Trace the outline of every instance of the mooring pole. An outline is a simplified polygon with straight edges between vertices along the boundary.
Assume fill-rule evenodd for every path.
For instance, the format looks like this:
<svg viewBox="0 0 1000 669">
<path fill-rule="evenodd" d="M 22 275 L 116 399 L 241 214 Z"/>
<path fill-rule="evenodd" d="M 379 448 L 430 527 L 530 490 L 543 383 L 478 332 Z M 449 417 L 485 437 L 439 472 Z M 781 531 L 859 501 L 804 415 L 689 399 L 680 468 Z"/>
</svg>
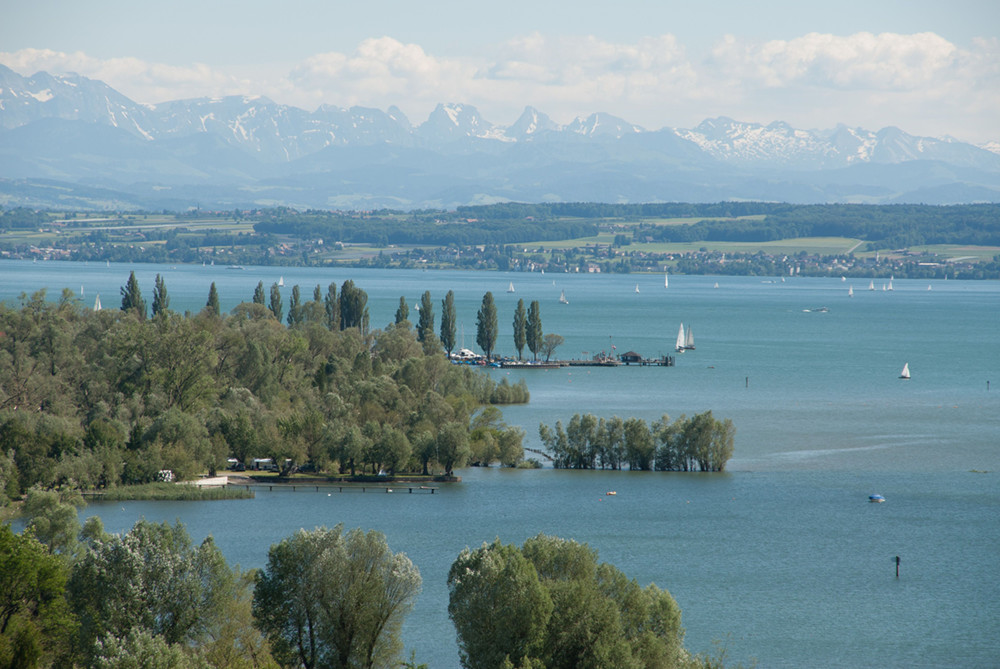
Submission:
<svg viewBox="0 0 1000 669">
<path fill-rule="evenodd" d="M 898 580 L 899 576 L 899 570 L 900 558 L 899 556 L 895 556 L 894 561 L 895 561 L 896 569 L 896 577 Z"/>
<path fill-rule="evenodd" d="M 745 387 L 748 388 L 749 386 L 749 376 L 745 377 Z"/>
</svg>

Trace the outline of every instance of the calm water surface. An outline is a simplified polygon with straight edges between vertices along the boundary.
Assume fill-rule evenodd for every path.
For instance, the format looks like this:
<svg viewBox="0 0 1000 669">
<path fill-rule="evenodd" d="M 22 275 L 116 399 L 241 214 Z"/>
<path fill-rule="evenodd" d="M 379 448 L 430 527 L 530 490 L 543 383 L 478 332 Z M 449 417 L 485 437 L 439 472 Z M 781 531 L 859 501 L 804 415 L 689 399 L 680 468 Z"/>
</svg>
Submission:
<svg viewBox="0 0 1000 669">
<path fill-rule="evenodd" d="M 285 281 L 285 304 L 296 282 L 307 299 L 315 286 L 352 279 L 368 292 L 373 326 L 391 322 L 400 294 L 413 306 L 430 289 L 439 316 L 441 298 L 452 288 L 466 347 L 474 348 L 475 314 L 485 290 L 493 290 L 500 316 L 501 352 L 512 353 L 510 326 L 517 299 L 540 300 L 544 330 L 566 337 L 558 357 L 585 357 L 613 347 L 652 356 L 670 352 L 680 322 L 693 325 L 697 348 L 678 357 L 676 368 L 584 369 L 489 373 L 529 382 L 531 404 L 504 409 L 506 421 L 526 429 L 526 446 L 538 447 L 537 424 L 568 420 L 575 412 L 655 418 L 710 410 L 737 425 L 736 455 L 721 475 L 463 469 L 463 482 L 429 495 L 262 491 L 252 500 L 211 503 L 132 503 L 89 506 L 112 532 L 126 530 L 139 518 L 183 522 L 196 539 L 212 534 L 230 561 L 251 568 L 265 564 L 267 548 L 299 528 L 339 524 L 383 531 L 393 549 L 405 551 L 421 570 L 425 588 L 404 629 L 405 645 L 433 667 L 458 667 L 454 633 L 446 612 L 448 567 L 462 549 L 489 541 L 519 542 L 541 531 L 585 542 L 640 583 L 655 582 L 671 592 L 682 607 L 688 649 L 711 652 L 714 639 L 726 645 L 730 659 L 770 667 L 996 667 L 1000 656 L 1000 386 L 1000 283 L 894 281 L 894 291 L 867 291 L 867 281 L 855 281 L 853 299 L 840 279 L 673 277 L 665 290 L 662 276 L 602 276 L 317 269 L 135 265 L 140 285 L 151 295 L 155 273 L 164 275 L 174 310 L 199 310 L 215 280 L 224 310 L 250 297 L 257 282 Z M 18 294 L 47 287 L 52 297 L 68 286 L 89 306 L 99 291 L 104 307 L 117 307 L 129 265 L 0 262 L 0 299 L 16 303 Z M 907 361 L 914 375 L 909 382 L 896 378 Z M 874 491 L 886 495 L 886 504 L 867 504 Z M 895 555 L 901 556 L 900 579 L 895 579 Z M 557 303 L 563 289 L 571 304 Z"/>
</svg>

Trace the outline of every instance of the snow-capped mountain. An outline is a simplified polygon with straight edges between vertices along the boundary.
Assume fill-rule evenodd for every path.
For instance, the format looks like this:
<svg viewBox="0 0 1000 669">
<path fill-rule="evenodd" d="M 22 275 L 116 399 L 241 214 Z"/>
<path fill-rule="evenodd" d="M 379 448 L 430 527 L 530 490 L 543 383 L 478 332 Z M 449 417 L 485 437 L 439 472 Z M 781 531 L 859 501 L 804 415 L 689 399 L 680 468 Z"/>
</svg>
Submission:
<svg viewBox="0 0 1000 669">
<path fill-rule="evenodd" d="M 265 184 L 282 184 L 259 200 L 297 204 L 288 198 L 305 198 L 310 206 L 356 201 L 394 206 L 446 206 L 489 199 L 634 201 L 760 199 L 800 202 L 863 201 L 963 201 L 1000 200 L 1000 142 L 979 147 L 950 138 L 916 137 L 894 127 L 873 131 L 841 125 L 829 130 L 802 130 L 780 121 L 764 125 L 722 117 L 706 120 L 692 129 L 668 128 L 651 131 L 600 111 L 562 126 L 530 106 L 509 127 L 488 122 L 471 104 L 439 104 L 425 122 L 414 126 L 396 106 L 387 110 L 323 105 L 311 112 L 258 97 L 201 98 L 150 105 L 136 103 L 101 82 L 76 75 L 54 76 L 41 72 L 26 78 L 0 65 L 0 179 L 41 178 L 112 185 L 167 184 L 175 193 L 185 187 L 237 189 L 229 198 L 255 201 Z"/>
</svg>

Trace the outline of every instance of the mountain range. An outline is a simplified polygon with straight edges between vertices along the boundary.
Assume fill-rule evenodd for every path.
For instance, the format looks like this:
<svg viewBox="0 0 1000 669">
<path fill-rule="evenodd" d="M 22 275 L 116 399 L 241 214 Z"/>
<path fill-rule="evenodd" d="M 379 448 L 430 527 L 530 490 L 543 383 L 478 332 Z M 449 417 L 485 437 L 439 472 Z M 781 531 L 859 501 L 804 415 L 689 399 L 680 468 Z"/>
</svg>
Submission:
<svg viewBox="0 0 1000 669">
<path fill-rule="evenodd" d="M 311 112 L 258 97 L 235 96 L 171 101 L 155 105 L 136 103 L 104 83 L 81 76 L 38 73 L 28 78 L 0 65 L 0 204 L 76 208 L 224 208 L 281 205 L 319 209 L 424 208 L 511 201 L 588 201 L 627 202 L 761 200 L 800 203 L 841 202 L 947 204 L 1000 200 L 1000 152 L 949 138 L 916 137 L 892 126 L 874 131 L 840 125 L 830 130 L 801 130 L 779 121 L 765 125 L 722 117 L 706 120 L 694 128 L 647 129 L 601 112 L 562 125 L 529 106 L 511 126 L 497 125 L 483 118 L 473 105 L 440 103 L 423 123 L 414 125 L 400 109 L 344 108 L 324 105 Z"/>
</svg>

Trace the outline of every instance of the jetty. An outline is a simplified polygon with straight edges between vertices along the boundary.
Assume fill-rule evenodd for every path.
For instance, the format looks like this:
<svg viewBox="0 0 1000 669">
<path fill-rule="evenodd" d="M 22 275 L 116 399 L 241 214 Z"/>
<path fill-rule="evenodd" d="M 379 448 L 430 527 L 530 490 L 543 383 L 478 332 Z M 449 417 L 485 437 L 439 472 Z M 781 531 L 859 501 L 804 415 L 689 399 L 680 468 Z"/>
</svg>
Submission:
<svg viewBox="0 0 1000 669">
<path fill-rule="evenodd" d="M 629 352 L 617 357 L 603 356 L 598 356 L 591 359 L 575 359 L 543 361 L 522 361 L 505 359 L 500 361 L 499 367 L 509 369 L 551 369 L 563 367 L 617 367 L 634 365 L 639 366 L 652 366 L 671 367 L 675 366 L 675 357 L 666 355 L 654 358 L 646 358 L 635 352 Z"/>
</svg>

